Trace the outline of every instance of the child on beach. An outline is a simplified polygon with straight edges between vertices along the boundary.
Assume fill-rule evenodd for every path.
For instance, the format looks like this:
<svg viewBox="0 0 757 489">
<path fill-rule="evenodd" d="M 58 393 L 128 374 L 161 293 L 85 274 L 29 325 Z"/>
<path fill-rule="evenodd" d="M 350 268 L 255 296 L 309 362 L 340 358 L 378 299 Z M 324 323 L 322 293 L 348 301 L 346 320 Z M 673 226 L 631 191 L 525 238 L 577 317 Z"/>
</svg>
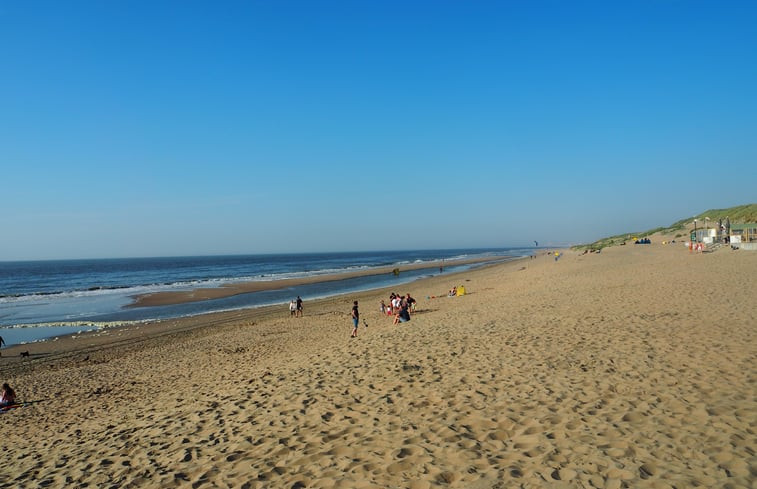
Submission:
<svg viewBox="0 0 757 489">
<path fill-rule="evenodd" d="M 0 393 L 0 407 L 10 406 L 16 402 L 16 395 L 14 390 L 10 387 L 8 383 L 4 383 L 2 387 L 2 391 Z"/>
</svg>

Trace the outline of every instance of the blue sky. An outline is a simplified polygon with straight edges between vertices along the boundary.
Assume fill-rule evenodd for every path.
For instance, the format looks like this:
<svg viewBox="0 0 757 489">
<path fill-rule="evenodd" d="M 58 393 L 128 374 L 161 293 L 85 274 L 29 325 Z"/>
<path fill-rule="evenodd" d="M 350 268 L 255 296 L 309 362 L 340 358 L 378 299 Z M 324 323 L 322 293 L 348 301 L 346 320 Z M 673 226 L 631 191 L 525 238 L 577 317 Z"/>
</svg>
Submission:
<svg viewBox="0 0 757 489">
<path fill-rule="evenodd" d="M 757 2 L 645 1 L 641 2 L 300 2 L 278 1 L 216 2 L 0 2 L 0 260 L 507 246 L 589 242 L 607 235 L 657 227 L 706 210 L 754 202 L 757 190 Z"/>
</svg>

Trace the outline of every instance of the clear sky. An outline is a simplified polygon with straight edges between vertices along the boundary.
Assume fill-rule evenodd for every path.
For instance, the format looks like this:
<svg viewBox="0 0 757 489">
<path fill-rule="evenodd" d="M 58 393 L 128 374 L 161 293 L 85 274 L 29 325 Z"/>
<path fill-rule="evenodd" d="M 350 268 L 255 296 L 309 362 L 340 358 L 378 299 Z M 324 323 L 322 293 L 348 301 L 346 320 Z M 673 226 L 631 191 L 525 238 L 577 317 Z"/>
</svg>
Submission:
<svg viewBox="0 0 757 489">
<path fill-rule="evenodd" d="M 262 1 L 220 2 L 176 1 L 0 1 L 0 260 L 511 246 L 589 242 L 608 235 L 666 225 L 705 210 L 755 202 L 757 186 L 757 2 L 637 1 L 628 2 Z"/>
</svg>

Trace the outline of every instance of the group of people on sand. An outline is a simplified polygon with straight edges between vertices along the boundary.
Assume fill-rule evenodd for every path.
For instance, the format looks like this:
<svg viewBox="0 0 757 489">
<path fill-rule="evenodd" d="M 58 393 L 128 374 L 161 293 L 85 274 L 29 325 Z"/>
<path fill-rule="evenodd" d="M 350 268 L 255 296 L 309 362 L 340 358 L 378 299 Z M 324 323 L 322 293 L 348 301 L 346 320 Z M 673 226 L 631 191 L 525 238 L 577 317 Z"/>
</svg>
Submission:
<svg viewBox="0 0 757 489">
<path fill-rule="evenodd" d="M 398 324 L 401 322 L 406 322 L 410 320 L 410 312 L 415 312 L 416 306 L 416 301 L 409 293 L 404 296 L 395 293 L 391 293 L 388 306 L 382 299 L 380 302 L 380 312 L 390 316 L 394 316 L 393 324 Z"/>
<path fill-rule="evenodd" d="M 380 312 L 383 314 L 392 315 L 396 315 L 401 308 L 405 305 L 409 311 L 414 312 L 416 307 L 416 301 L 409 293 L 403 297 L 393 292 L 390 294 L 388 306 L 383 299 L 380 302 Z"/>
<path fill-rule="evenodd" d="M 297 296 L 297 298 L 290 301 L 289 308 L 290 312 L 290 316 L 295 317 L 303 317 L 303 302 L 300 296 Z"/>
<path fill-rule="evenodd" d="M 388 304 L 383 300 L 380 301 L 379 312 L 394 317 L 393 324 L 397 324 L 410 321 L 410 311 L 414 312 L 416 308 L 416 301 L 409 293 L 404 296 L 395 293 L 391 293 Z M 358 328 L 360 317 L 359 312 L 358 301 L 354 301 L 351 313 L 351 318 L 353 326 L 351 335 L 351 339 L 357 337 L 358 333 Z M 367 329 L 367 323 L 363 322 Z"/>
</svg>

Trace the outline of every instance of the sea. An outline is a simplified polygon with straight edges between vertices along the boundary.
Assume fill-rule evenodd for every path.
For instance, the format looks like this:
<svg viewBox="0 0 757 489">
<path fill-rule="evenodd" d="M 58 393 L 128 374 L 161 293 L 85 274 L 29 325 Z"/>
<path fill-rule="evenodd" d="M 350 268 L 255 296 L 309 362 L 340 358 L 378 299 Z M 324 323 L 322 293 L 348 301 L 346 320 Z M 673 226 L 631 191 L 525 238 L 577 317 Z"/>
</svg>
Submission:
<svg viewBox="0 0 757 489">
<path fill-rule="evenodd" d="M 335 295 L 400 285 L 440 273 L 438 267 L 431 267 L 433 262 L 443 260 L 448 263 L 441 274 L 476 268 L 484 263 L 454 264 L 456 260 L 489 258 L 493 261 L 518 258 L 533 254 L 534 248 L 493 248 L 481 249 L 429 250 L 211 256 L 0 262 L 0 334 L 8 345 L 28 343 L 96 329 L 211 313 L 287 303 L 299 295 L 306 301 Z M 129 308 L 137 295 L 162 291 L 176 291 L 213 287 L 242 282 L 275 280 L 366 271 L 387 266 L 399 268 L 399 275 L 380 273 L 279 289 L 242 294 L 231 297 L 175 305 Z M 403 271 L 402 265 L 427 263 L 430 267 Z"/>
</svg>

